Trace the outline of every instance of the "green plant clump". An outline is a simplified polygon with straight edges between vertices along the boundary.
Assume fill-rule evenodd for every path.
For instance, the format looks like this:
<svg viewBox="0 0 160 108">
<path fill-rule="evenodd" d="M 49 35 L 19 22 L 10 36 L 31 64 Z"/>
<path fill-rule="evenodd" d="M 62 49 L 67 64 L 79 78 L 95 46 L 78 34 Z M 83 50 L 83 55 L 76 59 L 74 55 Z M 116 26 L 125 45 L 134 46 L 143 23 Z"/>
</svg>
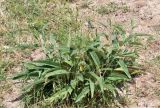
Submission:
<svg viewBox="0 0 160 108">
<path fill-rule="evenodd" d="M 132 79 L 132 75 L 137 68 L 135 68 L 135 60 L 137 56 L 135 50 L 129 50 L 127 46 L 133 43 L 133 38 L 139 34 L 130 34 L 128 37 L 123 29 L 118 26 L 113 26 L 115 27 L 112 33 L 112 41 L 110 45 L 102 45 L 100 40 L 100 36 L 95 36 L 97 37 L 91 39 L 86 36 L 80 35 L 71 35 L 73 34 L 68 35 L 68 39 L 66 43 L 60 44 L 60 40 L 57 40 L 56 35 L 52 40 L 54 46 L 53 48 L 53 52 L 49 54 L 48 59 L 29 62 L 25 63 L 25 67 L 24 72 L 15 75 L 13 79 L 21 79 L 31 82 L 24 85 L 22 96 L 25 100 L 27 97 L 27 102 L 31 104 L 36 103 L 40 103 L 41 102 L 58 106 L 63 104 L 80 105 L 84 106 L 85 105 L 107 105 L 113 103 L 113 101 L 118 95 L 116 89 L 119 85 L 123 85 L 123 81 L 128 81 Z"/>
</svg>

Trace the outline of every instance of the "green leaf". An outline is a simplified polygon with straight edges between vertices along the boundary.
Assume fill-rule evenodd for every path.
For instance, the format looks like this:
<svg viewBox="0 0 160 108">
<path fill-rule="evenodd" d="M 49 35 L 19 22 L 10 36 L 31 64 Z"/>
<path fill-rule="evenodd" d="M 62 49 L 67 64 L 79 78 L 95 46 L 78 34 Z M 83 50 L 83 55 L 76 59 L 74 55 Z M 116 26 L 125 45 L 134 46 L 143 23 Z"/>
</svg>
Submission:
<svg viewBox="0 0 160 108">
<path fill-rule="evenodd" d="M 129 78 L 131 79 L 131 76 L 128 70 L 127 66 L 124 62 L 123 60 L 119 60 L 118 62 L 121 67 L 124 71 L 125 73 L 128 77 Z"/>
<path fill-rule="evenodd" d="M 117 68 L 113 70 L 115 71 L 119 71 L 123 72 L 124 71 L 123 68 L 119 67 L 121 68 Z"/>
<path fill-rule="evenodd" d="M 80 101 L 88 94 L 90 90 L 89 87 L 86 87 L 82 89 L 81 93 L 77 96 L 76 101 L 76 103 Z"/>
<path fill-rule="evenodd" d="M 143 33 L 135 33 L 130 35 L 131 36 L 154 36 L 149 34 Z"/>
<path fill-rule="evenodd" d="M 114 48 L 117 49 L 119 48 L 119 43 L 117 39 L 117 36 L 113 36 L 113 38 L 112 43 Z"/>
<path fill-rule="evenodd" d="M 101 77 L 97 76 L 94 72 L 90 72 L 91 75 L 97 80 L 102 93 L 104 93 L 104 82 L 105 84 L 103 77 Z"/>
<path fill-rule="evenodd" d="M 105 71 L 112 71 L 114 69 L 112 68 L 103 68 L 100 70 Z"/>
<path fill-rule="evenodd" d="M 46 78 L 58 75 L 70 74 L 68 73 L 71 73 L 65 70 L 57 70 L 46 74 L 45 77 Z"/>
<path fill-rule="evenodd" d="M 72 61 L 66 60 L 63 62 L 70 66 L 74 66 L 73 65 Z"/>
<path fill-rule="evenodd" d="M 27 85 L 22 89 L 23 91 L 23 93 L 27 93 L 30 92 L 35 88 L 39 86 L 39 87 L 43 87 L 43 83 L 45 82 L 44 79 L 38 79 L 33 82 Z"/>
<path fill-rule="evenodd" d="M 99 78 L 99 76 L 98 76 L 93 72 L 88 73 L 95 78 L 97 81 Z"/>
<path fill-rule="evenodd" d="M 93 50 L 91 53 L 90 51 L 90 54 L 95 64 L 98 69 L 100 68 L 100 61 L 98 56 L 97 55 Z"/>
<path fill-rule="evenodd" d="M 102 93 L 104 93 L 104 81 L 103 77 L 99 77 L 99 80 L 98 80 L 100 87 Z"/>
<path fill-rule="evenodd" d="M 116 91 L 115 87 L 111 84 L 106 84 L 105 86 L 107 90 L 108 90 L 113 93 L 114 97 L 116 97 Z"/>
<path fill-rule="evenodd" d="M 44 72 L 42 74 L 42 76 L 45 76 L 46 74 L 54 71 L 58 69 L 48 69 L 44 70 Z"/>
<path fill-rule="evenodd" d="M 17 74 L 16 74 L 11 78 L 14 80 L 19 79 L 25 77 L 26 77 L 29 72 L 27 71 L 23 72 L 21 72 Z"/>
<path fill-rule="evenodd" d="M 94 42 L 90 44 L 88 48 L 88 49 L 92 49 L 95 48 L 100 45 L 100 42 Z"/>
<path fill-rule="evenodd" d="M 37 60 L 39 61 L 29 62 L 30 63 L 37 66 L 47 66 L 56 67 L 60 67 L 59 64 L 58 64 L 51 60 Z"/>
<path fill-rule="evenodd" d="M 93 98 L 94 94 L 94 88 L 95 90 L 94 82 L 93 82 L 89 79 L 90 88 L 91 92 L 91 98 Z"/>
<path fill-rule="evenodd" d="M 71 80 L 70 84 L 73 89 L 75 89 L 79 81 L 78 79 L 73 79 L 75 80 Z"/>
<path fill-rule="evenodd" d="M 51 103 L 52 102 L 59 99 L 66 97 L 71 88 L 70 87 L 66 87 L 60 90 L 54 94 L 49 98 L 44 101 L 46 101 Z"/>
<path fill-rule="evenodd" d="M 110 76 L 106 78 L 111 81 L 124 80 L 122 81 L 127 80 L 129 79 L 125 76 L 125 75 L 119 74 L 119 76 Z"/>
<path fill-rule="evenodd" d="M 83 82 L 84 80 L 84 78 L 82 74 L 81 74 L 79 75 L 78 75 L 77 79 Z"/>
<path fill-rule="evenodd" d="M 31 63 L 33 62 L 27 62 L 23 64 L 25 65 L 24 66 L 28 69 L 36 69 L 39 68 L 35 65 Z"/>
<path fill-rule="evenodd" d="M 124 40 L 124 44 L 128 42 L 129 42 L 136 37 L 141 36 L 151 36 L 153 35 L 142 33 L 133 33 L 135 34 L 131 34 Z"/>
<path fill-rule="evenodd" d="M 137 57 L 137 56 L 136 52 L 125 52 L 127 53 L 123 53 L 122 56 L 125 57 Z"/>
</svg>

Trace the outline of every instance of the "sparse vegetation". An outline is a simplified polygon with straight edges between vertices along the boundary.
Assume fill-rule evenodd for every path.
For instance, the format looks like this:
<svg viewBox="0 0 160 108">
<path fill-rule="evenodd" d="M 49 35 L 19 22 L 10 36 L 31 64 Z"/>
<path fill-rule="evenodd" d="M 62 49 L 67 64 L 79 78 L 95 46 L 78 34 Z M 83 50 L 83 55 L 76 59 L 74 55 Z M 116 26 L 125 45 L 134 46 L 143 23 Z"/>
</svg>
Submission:
<svg viewBox="0 0 160 108">
<path fill-rule="evenodd" d="M 92 2 L 88 0 L 84 1 L 83 1 L 80 7 L 83 8 L 89 8 L 89 6 Z"/>
<path fill-rule="evenodd" d="M 129 7 L 128 7 L 125 5 L 123 4 L 121 7 L 119 4 L 112 2 L 111 3 L 104 5 L 99 6 L 97 10 L 98 13 L 103 15 L 113 13 L 119 10 L 123 12 L 128 12 L 129 11 Z"/>
<path fill-rule="evenodd" d="M 22 84 L 22 89 L 21 96 L 17 97 L 13 102 L 19 100 L 23 101 L 26 107 L 50 107 L 48 108 L 57 107 L 71 107 L 75 108 L 84 107 L 93 107 L 97 108 L 102 107 L 115 107 L 120 104 L 125 105 L 127 104 L 126 97 L 121 97 L 119 90 L 127 83 L 131 81 L 135 76 L 140 74 L 142 70 L 136 60 L 139 56 L 137 52 L 142 46 L 140 38 L 137 36 L 146 36 L 147 34 L 133 32 L 136 27 L 133 21 L 131 21 L 131 27 L 126 30 L 121 24 L 113 23 L 110 19 L 108 24 L 102 21 L 94 20 L 95 16 L 88 16 L 87 19 L 83 19 L 84 16 L 79 16 L 80 9 L 84 10 L 93 11 L 100 16 L 108 14 L 113 14 L 116 12 L 129 12 L 129 7 L 125 4 L 120 4 L 113 2 L 98 6 L 96 9 L 91 9 L 95 7 L 91 5 L 93 1 L 83 1 L 77 8 L 74 3 L 74 6 L 69 5 L 77 1 L 75 0 L 11 0 L 2 1 L 3 6 L 3 10 L 0 10 L 0 14 L 3 14 L 1 22 L 2 25 L 0 29 L 0 43 L 2 47 L 0 49 L 0 79 L 1 83 L 0 94 L 0 102 L 3 98 L 3 95 L 11 88 L 8 82 L 12 79 L 18 81 Z M 45 56 L 43 59 L 35 60 L 31 56 L 38 48 Z M 154 64 L 159 63 L 159 56 L 155 59 Z M 146 41 L 150 42 L 152 38 L 151 37 Z M 91 20 L 87 20 L 91 17 L 94 19 Z M 156 92 L 159 95 L 158 89 Z M 104 39 L 108 41 L 103 41 Z"/>
<path fill-rule="evenodd" d="M 72 35 L 68 35 L 67 42 L 61 44 L 61 39 L 56 41 L 57 37 L 53 37 L 53 50 L 52 54 L 49 54 L 47 60 L 42 60 L 30 62 L 26 63 L 24 72 L 18 74 L 12 79 L 17 79 L 21 78 L 24 80 L 31 80 L 30 84 L 24 87 L 22 96 L 29 98 L 29 103 L 35 103 L 40 101 L 49 102 L 49 104 L 53 103 L 53 105 L 60 105 L 65 103 L 70 104 L 76 104 L 81 103 L 81 105 L 94 105 L 95 102 L 98 102 L 99 104 L 95 103 L 97 107 L 104 104 L 109 105 L 117 95 L 117 90 L 116 92 L 117 85 L 121 85 L 124 81 L 128 81 L 132 79 L 131 75 L 136 70 L 135 65 L 135 60 L 137 56 L 135 51 L 130 51 L 124 46 L 130 44 L 130 39 L 133 34 L 128 37 L 125 35 L 123 30 L 119 28 L 115 28 L 112 35 L 117 37 L 112 40 L 112 44 L 108 46 L 102 46 L 99 37 L 97 37 L 90 39 L 82 35 L 78 35 L 76 36 Z M 118 40 L 118 35 L 124 36 L 122 41 Z"/>
</svg>

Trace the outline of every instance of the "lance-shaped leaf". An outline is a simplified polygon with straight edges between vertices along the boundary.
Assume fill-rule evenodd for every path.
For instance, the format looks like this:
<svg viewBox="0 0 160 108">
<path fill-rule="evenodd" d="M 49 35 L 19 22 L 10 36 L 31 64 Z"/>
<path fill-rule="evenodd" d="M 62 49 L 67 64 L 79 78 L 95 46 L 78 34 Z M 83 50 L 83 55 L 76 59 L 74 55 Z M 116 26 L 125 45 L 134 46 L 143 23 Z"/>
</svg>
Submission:
<svg viewBox="0 0 160 108">
<path fill-rule="evenodd" d="M 129 78 L 131 79 L 131 76 L 128 70 L 127 66 L 124 62 L 123 60 L 119 60 L 118 63 L 121 67 L 125 73 L 128 77 Z"/>
<path fill-rule="evenodd" d="M 88 94 L 90 90 L 88 86 L 84 88 L 83 88 L 79 95 L 77 96 L 76 103 L 80 101 Z"/>
<path fill-rule="evenodd" d="M 45 77 L 45 78 L 54 77 L 52 76 L 63 75 L 71 73 L 65 70 L 57 70 L 46 74 Z"/>
</svg>

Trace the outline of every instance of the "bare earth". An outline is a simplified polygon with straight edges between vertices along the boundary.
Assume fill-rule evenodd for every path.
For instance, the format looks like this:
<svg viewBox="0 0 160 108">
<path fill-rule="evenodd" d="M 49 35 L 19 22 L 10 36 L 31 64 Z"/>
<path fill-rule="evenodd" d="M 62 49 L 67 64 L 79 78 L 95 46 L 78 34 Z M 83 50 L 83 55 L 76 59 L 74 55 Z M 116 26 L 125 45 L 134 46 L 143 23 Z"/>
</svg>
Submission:
<svg viewBox="0 0 160 108">
<path fill-rule="evenodd" d="M 141 64 L 143 64 L 146 69 L 145 73 L 142 75 L 134 79 L 134 83 L 130 84 L 128 84 L 128 90 L 125 90 L 123 94 L 127 99 L 127 105 L 122 106 L 122 108 L 160 108 L 160 62 L 156 63 L 155 64 L 154 59 L 158 56 L 160 56 L 160 0 L 92 0 L 88 7 L 86 8 L 81 8 L 81 6 L 84 1 L 77 0 L 77 1 L 71 4 L 71 6 L 80 8 L 80 18 L 84 19 L 84 26 L 88 25 L 87 24 L 86 19 L 90 19 L 97 22 L 106 23 L 107 19 L 111 18 L 113 22 L 116 22 L 121 23 L 126 26 L 126 29 L 130 24 L 131 19 L 136 21 L 137 26 L 134 31 L 139 32 L 148 33 L 153 35 L 154 40 L 150 41 L 149 39 L 149 43 L 145 43 L 146 45 L 146 49 L 142 50 L 139 52 L 140 56 L 138 60 Z M 103 15 L 98 14 L 95 10 L 101 5 L 103 5 L 109 3 L 109 2 L 113 2 L 121 4 L 125 4 L 129 7 L 129 11 L 127 12 L 123 12 L 119 11 Z M 24 108 L 18 104 L 21 102 L 17 102 L 13 103 L 9 101 L 13 100 L 19 94 L 19 90 L 16 89 L 18 85 L 14 84 L 11 88 L 11 91 L 6 94 L 3 98 L 3 105 L 7 108 Z M 95 24 L 99 29 L 97 30 L 100 31 L 104 31 L 105 29 L 99 25 Z M 30 56 L 34 59 L 37 59 L 34 57 L 36 53 L 32 52 L 34 53 Z"/>
</svg>

